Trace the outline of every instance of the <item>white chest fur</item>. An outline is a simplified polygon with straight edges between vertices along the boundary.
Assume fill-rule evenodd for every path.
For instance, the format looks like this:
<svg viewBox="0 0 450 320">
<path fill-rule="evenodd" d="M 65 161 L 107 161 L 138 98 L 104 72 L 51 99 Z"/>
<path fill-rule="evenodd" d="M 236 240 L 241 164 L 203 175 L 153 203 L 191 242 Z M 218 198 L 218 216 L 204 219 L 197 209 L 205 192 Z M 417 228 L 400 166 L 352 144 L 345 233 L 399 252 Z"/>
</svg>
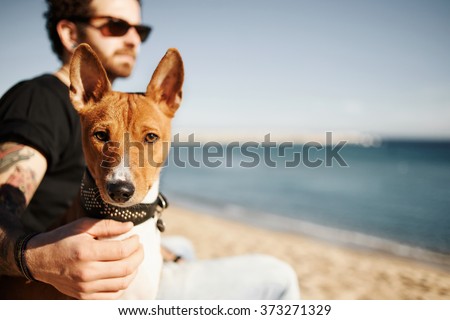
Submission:
<svg viewBox="0 0 450 320">
<path fill-rule="evenodd" d="M 143 223 L 133 227 L 133 229 L 126 234 L 121 236 L 121 238 L 126 238 L 134 234 L 139 235 L 140 242 L 143 244 L 144 252 L 144 259 L 139 268 L 136 276 L 121 298 L 122 299 L 155 299 L 158 290 L 162 264 L 162 258 L 160 248 L 160 233 L 156 226 L 156 219 L 152 218 Z"/>
<path fill-rule="evenodd" d="M 142 243 L 144 251 L 144 259 L 139 268 L 136 276 L 124 293 L 121 299 L 132 300 L 144 300 L 155 299 L 158 291 L 163 260 L 160 249 L 160 232 L 156 226 L 157 218 L 152 218 L 144 222 L 133 227 L 129 232 L 118 237 L 110 238 L 107 240 L 119 240 L 127 238 L 135 234 L 139 236 L 140 242 Z M 149 192 L 144 201 L 152 202 L 155 201 L 158 194 L 158 185 L 156 184 Z"/>
</svg>

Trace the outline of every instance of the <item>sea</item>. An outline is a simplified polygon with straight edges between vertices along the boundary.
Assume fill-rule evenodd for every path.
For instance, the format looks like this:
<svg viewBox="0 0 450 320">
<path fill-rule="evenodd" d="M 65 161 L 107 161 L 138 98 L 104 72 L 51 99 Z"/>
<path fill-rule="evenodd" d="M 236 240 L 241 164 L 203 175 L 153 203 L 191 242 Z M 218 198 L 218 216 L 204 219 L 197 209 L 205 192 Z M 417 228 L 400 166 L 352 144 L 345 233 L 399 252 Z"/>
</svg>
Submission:
<svg viewBox="0 0 450 320">
<path fill-rule="evenodd" d="M 337 145 L 278 143 L 274 144 L 254 143 L 180 143 L 172 145 L 169 159 L 162 173 L 161 190 L 173 204 L 213 215 L 275 230 L 305 235 L 335 244 L 366 250 L 379 251 L 436 265 L 450 270 L 450 141 L 431 141 L 385 140 L 372 145 L 349 144 Z"/>
</svg>

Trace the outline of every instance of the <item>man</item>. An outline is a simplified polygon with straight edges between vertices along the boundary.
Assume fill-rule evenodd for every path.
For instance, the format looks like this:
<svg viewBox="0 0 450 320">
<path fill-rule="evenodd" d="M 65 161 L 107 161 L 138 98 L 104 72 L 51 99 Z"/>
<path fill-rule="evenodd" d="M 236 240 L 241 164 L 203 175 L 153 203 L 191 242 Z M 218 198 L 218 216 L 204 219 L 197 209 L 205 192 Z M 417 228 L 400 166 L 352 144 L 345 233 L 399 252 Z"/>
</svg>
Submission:
<svg viewBox="0 0 450 320">
<path fill-rule="evenodd" d="M 136 0 L 48 0 L 47 27 L 53 50 L 63 64 L 54 75 L 44 75 L 18 84 L 8 91 L 0 101 L 0 275 L 17 276 L 27 276 L 15 262 L 14 247 L 24 239 L 24 235 L 30 234 L 25 250 L 26 269 L 28 276 L 51 285 L 64 294 L 79 299 L 117 299 L 134 278 L 137 269 L 143 258 L 142 246 L 136 236 L 120 241 L 97 241 L 99 237 L 116 236 L 127 232 L 133 225 L 110 220 L 81 219 L 49 232 L 44 232 L 63 215 L 78 191 L 84 166 L 78 117 L 70 103 L 68 94 L 70 57 L 78 44 L 86 42 L 95 50 L 106 70 L 111 82 L 120 77 L 127 77 L 132 73 L 140 43 L 147 38 L 150 28 L 141 25 L 140 1 Z M 159 298 L 177 299 L 216 298 L 228 299 L 255 298 L 298 298 L 298 291 L 295 276 L 290 268 L 271 258 L 260 256 L 247 257 L 180 264 L 168 263 L 163 270 Z M 248 267 L 242 272 L 242 264 Z M 40 232 L 34 236 L 31 232 Z"/>
</svg>

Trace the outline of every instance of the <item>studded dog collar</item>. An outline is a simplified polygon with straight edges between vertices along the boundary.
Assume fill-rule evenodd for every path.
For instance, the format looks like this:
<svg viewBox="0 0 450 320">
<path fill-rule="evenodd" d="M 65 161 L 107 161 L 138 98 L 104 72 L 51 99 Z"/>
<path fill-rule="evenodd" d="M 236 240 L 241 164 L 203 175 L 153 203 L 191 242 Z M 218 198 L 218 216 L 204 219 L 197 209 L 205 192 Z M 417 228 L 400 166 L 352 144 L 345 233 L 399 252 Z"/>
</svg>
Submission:
<svg viewBox="0 0 450 320">
<path fill-rule="evenodd" d="M 127 207 L 118 207 L 104 202 L 101 197 L 97 186 L 89 171 L 86 170 L 83 177 L 81 185 L 80 199 L 81 205 L 88 217 L 100 219 L 112 219 L 117 221 L 126 222 L 130 221 L 137 225 L 146 221 L 151 218 L 157 217 L 157 227 L 162 233 L 166 227 L 160 217 L 163 210 L 168 207 L 168 202 L 162 193 L 159 193 L 157 199 L 152 203 L 142 203 Z"/>
</svg>

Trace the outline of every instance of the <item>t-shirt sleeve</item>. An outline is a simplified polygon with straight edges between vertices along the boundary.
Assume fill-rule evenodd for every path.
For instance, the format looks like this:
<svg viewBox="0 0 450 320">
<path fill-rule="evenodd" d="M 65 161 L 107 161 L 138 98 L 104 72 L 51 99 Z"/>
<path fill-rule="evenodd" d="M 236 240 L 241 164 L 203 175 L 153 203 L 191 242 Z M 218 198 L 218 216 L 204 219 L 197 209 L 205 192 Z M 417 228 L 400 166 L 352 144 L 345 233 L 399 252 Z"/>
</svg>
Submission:
<svg viewBox="0 0 450 320">
<path fill-rule="evenodd" d="M 56 163 L 61 153 L 59 146 L 64 145 L 61 140 L 66 138 L 60 134 L 64 131 L 59 129 L 59 126 L 64 125 L 64 119 L 66 116 L 60 102 L 60 98 L 49 88 L 33 81 L 27 81 L 18 84 L 12 88 L 4 95 L 0 101 L 0 142 L 10 141 L 28 145 L 38 150 L 46 157 L 49 167 Z"/>
</svg>

